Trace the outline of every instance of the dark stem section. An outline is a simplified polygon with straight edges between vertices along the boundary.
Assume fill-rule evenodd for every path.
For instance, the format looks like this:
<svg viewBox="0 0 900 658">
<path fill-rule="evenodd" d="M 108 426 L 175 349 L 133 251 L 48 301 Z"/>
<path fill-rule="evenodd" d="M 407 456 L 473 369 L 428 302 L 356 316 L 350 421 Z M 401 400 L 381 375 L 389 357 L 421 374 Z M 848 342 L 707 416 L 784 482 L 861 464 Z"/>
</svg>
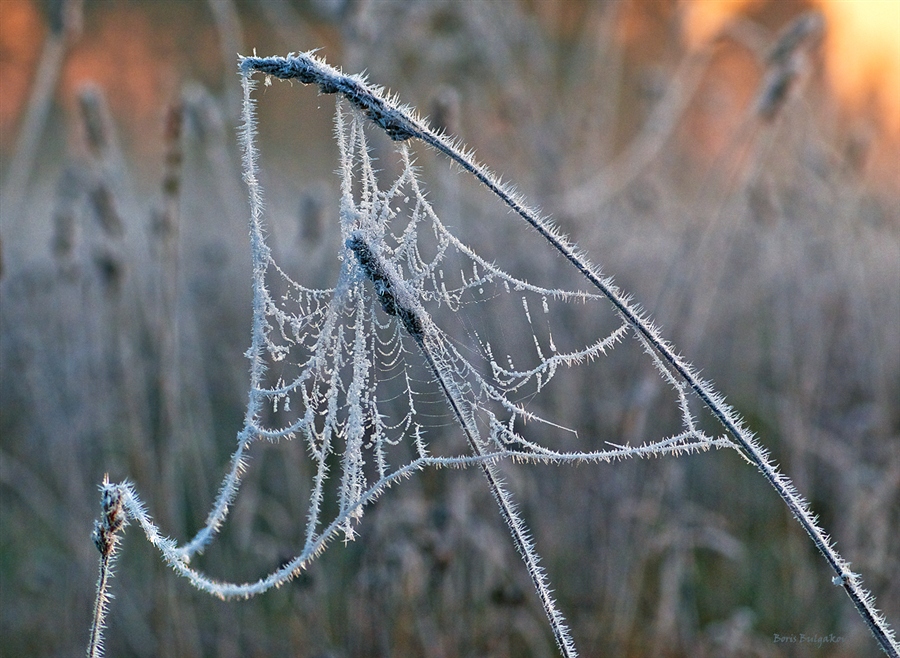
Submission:
<svg viewBox="0 0 900 658">
<path fill-rule="evenodd" d="M 110 596 L 109 585 L 114 572 L 112 568 L 120 539 L 120 532 L 127 524 L 127 517 L 123 506 L 122 491 L 118 485 L 111 485 L 107 473 L 101 487 L 101 518 L 96 521 L 92 538 L 101 555 L 98 581 L 87 652 L 87 658 L 100 658 L 103 654 L 103 634 Z"/>
<path fill-rule="evenodd" d="M 385 312 L 397 318 L 415 341 L 462 429 L 472 452 L 476 457 L 485 457 L 485 450 L 470 407 L 460 395 L 457 387 L 446 373 L 451 371 L 440 359 L 441 340 L 436 328 L 425 311 L 405 289 L 405 285 L 389 265 L 374 252 L 360 232 L 355 232 L 345 244 L 354 254 L 363 273 L 373 284 L 376 294 Z M 574 658 L 577 654 L 564 619 L 553 601 L 544 571 L 539 565 L 539 557 L 529 536 L 527 528 L 518 513 L 511 495 L 504 487 L 495 465 L 488 461 L 481 461 L 480 466 L 503 519 L 509 529 L 515 546 L 525 564 L 551 626 L 557 645 L 564 656 Z"/>
</svg>

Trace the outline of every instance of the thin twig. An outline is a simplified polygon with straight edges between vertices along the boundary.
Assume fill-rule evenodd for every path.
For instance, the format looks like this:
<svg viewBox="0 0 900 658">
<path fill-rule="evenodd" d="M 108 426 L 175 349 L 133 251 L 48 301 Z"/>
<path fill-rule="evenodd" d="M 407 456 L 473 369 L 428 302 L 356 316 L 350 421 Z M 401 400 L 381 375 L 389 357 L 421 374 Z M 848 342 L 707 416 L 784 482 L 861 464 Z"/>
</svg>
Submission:
<svg viewBox="0 0 900 658">
<path fill-rule="evenodd" d="M 394 271 L 372 248 L 359 232 L 347 240 L 347 247 L 353 251 L 362 270 L 371 281 L 384 310 L 399 319 L 420 350 L 466 436 L 469 447 L 475 456 L 484 457 L 486 449 L 475 423 L 474 410 L 459 393 L 458 387 L 447 374 L 453 368 L 441 358 L 442 340 L 432 320 Z M 488 461 L 481 461 L 480 466 L 501 514 L 509 529 L 515 545 L 527 568 L 552 628 L 557 645 L 565 657 L 575 657 L 577 653 L 564 620 L 553 599 L 544 571 L 539 565 L 539 557 L 509 492 L 504 488 L 495 464 Z"/>
</svg>

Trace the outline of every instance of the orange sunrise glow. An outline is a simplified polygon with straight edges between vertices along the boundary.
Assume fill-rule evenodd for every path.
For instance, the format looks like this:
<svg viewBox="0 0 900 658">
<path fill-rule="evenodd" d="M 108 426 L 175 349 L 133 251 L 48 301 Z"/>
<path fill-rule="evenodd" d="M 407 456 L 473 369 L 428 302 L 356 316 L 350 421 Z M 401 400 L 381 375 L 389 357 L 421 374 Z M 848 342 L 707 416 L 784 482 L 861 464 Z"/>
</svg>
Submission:
<svg viewBox="0 0 900 658">
<path fill-rule="evenodd" d="M 900 137 L 900 0 L 811 0 L 811 4 L 823 13 L 827 26 L 823 47 L 827 78 L 842 106 L 852 112 L 870 111 L 874 109 L 887 133 Z M 697 48 L 713 40 L 732 17 L 759 6 L 761 0 L 688 0 L 682 4 L 684 36 L 689 46 Z"/>
<path fill-rule="evenodd" d="M 883 127 L 895 136 L 900 136 L 900 3 L 896 0 L 817 0 L 817 4 L 825 16 L 828 24 L 825 42 L 826 67 L 830 82 L 842 103 L 851 110 L 867 110 L 869 104 L 874 102 L 883 121 Z"/>
<path fill-rule="evenodd" d="M 821 11 L 827 24 L 821 48 L 824 77 L 847 116 L 864 115 L 876 117 L 878 134 L 900 141 L 900 0 L 811 0 L 786 2 L 782 0 L 681 0 L 675 5 L 678 9 L 686 43 L 694 49 L 713 42 L 734 15 L 746 15 L 756 22 L 771 9 L 780 9 L 779 22 L 785 14 L 816 8 Z M 173 29 L 159 34 L 138 3 L 110 3 L 94 15 L 91 34 L 81 39 L 67 54 L 60 82 L 60 94 L 63 104 L 70 104 L 75 88 L 89 78 L 109 91 L 112 110 L 139 126 L 139 135 L 158 125 L 162 106 L 171 99 L 177 84 L 177 44 L 186 40 Z M 12 146 L 12 138 L 21 120 L 46 31 L 38 3 L 32 0 L 0 0 L 0 78 L 4 87 L 0 96 L 0 136 L 5 146 Z M 633 24 L 640 24 L 655 0 L 631 1 L 625 14 Z M 206 60 L 214 59 L 216 38 L 213 25 L 204 25 L 202 33 Z M 649 32 L 636 31 L 630 47 L 646 52 L 651 47 Z M 770 35 L 776 34 L 780 25 L 766 25 Z"/>
<path fill-rule="evenodd" d="M 682 3 L 684 36 L 688 45 L 693 49 L 704 45 L 716 37 L 732 16 L 745 11 L 753 5 L 759 4 L 760 0 L 687 0 Z"/>
</svg>

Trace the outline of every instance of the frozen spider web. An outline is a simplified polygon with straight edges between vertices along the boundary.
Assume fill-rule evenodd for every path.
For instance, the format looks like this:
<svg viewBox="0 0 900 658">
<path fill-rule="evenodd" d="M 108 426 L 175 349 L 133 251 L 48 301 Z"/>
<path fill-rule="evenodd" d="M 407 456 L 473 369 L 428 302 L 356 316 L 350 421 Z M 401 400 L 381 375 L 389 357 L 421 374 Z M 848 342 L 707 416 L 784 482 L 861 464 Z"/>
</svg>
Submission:
<svg viewBox="0 0 900 658">
<path fill-rule="evenodd" d="M 283 584 L 301 572 L 334 538 L 352 539 L 366 506 L 393 484 L 426 467 L 480 467 L 532 580 L 563 655 L 576 656 L 564 619 L 557 610 L 529 534 L 495 467 L 500 460 L 554 463 L 600 461 L 732 447 L 760 469 L 836 571 L 835 583 L 843 586 L 883 648 L 897 648 L 894 635 L 847 562 L 840 557 L 791 482 L 776 469 L 761 446 L 720 396 L 666 343 L 639 309 L 559 234 L 459 146 L 357 76 L 346 76 L 308 53 L 284 58 L 243 58 L 243 167 L 250 198 L 250 231 L 253 272 L 253 312 L 249 398 L 243 426 L 223 482 L 204 527 L 184 546 L 162 535 L 129 483 L 102 484 L 102 518 L 95 526 L 94 540 L 102 555 L 90 655 L 100 646 L 108 599 L 106 589 L 120 529 L 133 518 L 173 568 L 200 589 L 221 598 L 247 598 Z M 335 121 L 341 182 L 339 269 L 334 288 L 316 289 L 293 280 L 274 259 L 265 237 L 262 191 L 258 179 L 252 71 L 318 85 L 321 92 L 339 96 Z M 295 557 L 254 583 L 216 582 L 189 563 L 218 533 L 238 492 L 250 448 L 259 439 L 303 441 L 312 469 L 304 543 Z M 553 405 L 540 404 L 561 374 L 600 357 L 627 337 L 634 337 L 675 393 L 680 417 L 679 431 L 663 439 L 599 450 L 584 449 L 589 443 L 554 418 Z M 459 237 L 441 221 L 427 199 L 407 143 L 414 137 L 449 157 L 522 218 L 603 295 L 580 290 L 537 286 L 486 258 Z M 368 120 L 395 141 L 399 172 L 387 186 L 379 181 L 363 127 Z M 596 337 L 580 340 L 564 324 L 576 305 L 601 309 L 619 321 Z M 726 430 L 726 436 L 710 437 L 699 428 L 690 408 L 692 400 L 707 408 Z M 522 329 L 512 337 L 503 331 L 508 324 Z"/>
<path fill-rule="evenodd" d="M 247 434 L 272 440 L 285 438 L 303 440 L 316 468 L 306 529 L 308 543 L 321 536 L 321 510 L 332 456 L 340 456 L 338 527 L 350 538 L 368 499 L 402 472 L 430 465 L 464 465 L 473 461 L 508 458 L 548 461 L 584 461 L 681 451 L 720 443 L 698 431 L 688 408 L 686 388 L 663 368 L 681 400 L 684 428 L 681 434 L 636 448 L 619 448 L 597 452 L 561 451 L 536 441 L 542 429 L 555 436 L 566 429 L 529 409 L 525 402 L 540 392 L 560 370 L 600 357 L 630 332 L 625 322 L 591 344 L 567 351 L 556 346 L 551 306 L 604 302 L 598 294 L 539 287 L 506 272 L 481 257 L 446 228 L 426 198 L 405 141 L 396 146 L 401 173 L 385 187 L 379 184 L 360 112 L 338 103 L 335 123 L 340 152 L 341 198 L 341 267 L 335 288 L 313 290 L 291 279 L 265 252 L 256 264 L 278 279 L 279 299 L 270 294 L 271 284 L 260 291 L 266 319 L 260 328 L 270 376 L 277 371 L 274 385 L 253 388 L 257 411 L 248 418 Z M 532 333 L 521 355 L 506 354 L 474 328 L 465 330 L 466 343 L 429 320 L 426 332 L 401 311 L 424 317 L 466 315 L 474 304 L 501 305 L 516 310 Z M 439 394 L 434 373 L 423 367 L 422 349 L 428 349 L 445 381 L 479 427 L 480 454 L 475 458 L 461 439 L 454 454 L 443 444 L 433 451 L 429 441 L 430 420 L 445 413 L 448 401 Z M 273 416 L 292 419 L 274 427 L 264 421 Z M 373 275 L 366 258 L 390 274 Z"/>
<path fill-rule="evenodd" d="M 352 539 L 366 506 L 394 483 L 426 467 L 462 467 L 508 460 L 557 463 L 610 460 L 734 446 L 727 437 L 710 437 L 698 428 L 689 406 L 690 391 L 637 333 L 637 337 L 678 396 L 683 428 L 677 434 L 638 446 L 615 446 L 599 451 L 578 451 L 579 437 L 531 404 L 561 371 L 595 360 L 634 332 L 624 320 L 608 333 L 581 346 L 562 345 L 555 327 L 565 305 L 606 304 L 605 297 L 583 291 L 540 287 L 507 272 L 481 256 L 444 225 L 427 199 L 406 141 L 395 145 L 400 174 L 386 186 L 379 182 L 360 111 L 339 100 L 335 116 L 341 183 L 339 272 L 334 288 L 316 289 L 294 280 L 274 259 L 263 229 L 262 195 L 257 178 L 251 81 L 245 88 L 245 177 L 251 193 L 251 244 L 254 272 L 254 312 L 249 403 L 237 448 L 215 504 L 203 529 L 182 548 L 161 537 L 142 508 L 133 512 L 170 563 L 202 589 L 224 598 L 251 596 L 291 579 L 334 538 Z M 235 497 L 251 444 L 258 439 L 302 441 L 313 466 L 303 548 L 294 559 L 256 583 L 235 584 L 215 582 L 189 566 L 190 557 L 203 550 L 220 528 Z M 478 304 L 502 310 L 501 324 L 516 322 L 529 334 L 521 341 L 496 341 L 467 319 Z M 325 518 L 322 510 L 337 508 L 332 518 Z M 457 331 L 444 330 L 442 323 L 453 324 Z M 328 495 L 334 497 L 337 505 L 325 505 Z"/>
</svg>

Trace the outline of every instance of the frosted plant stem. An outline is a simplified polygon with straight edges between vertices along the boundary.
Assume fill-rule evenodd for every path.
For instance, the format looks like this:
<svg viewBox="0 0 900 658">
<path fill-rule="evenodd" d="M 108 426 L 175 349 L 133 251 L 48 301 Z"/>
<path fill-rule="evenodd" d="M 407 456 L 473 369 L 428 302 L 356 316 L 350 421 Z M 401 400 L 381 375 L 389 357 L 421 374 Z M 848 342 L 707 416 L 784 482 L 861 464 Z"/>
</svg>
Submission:
<svg viewBox="0 0 900 658">
<path fill-rule="evenodd" d="M 525 564 L 550 624 L 557 644 L 562 654 L 567 657 L 577 656 L 577 652 L 570 636 L 569 630 L 561 613 L 555 604 L 544 570 L 539 564 L 539 558 L 526 526 L 517 511 L 512 496 L 504 487 L 495 464 L 489 461 L 482 461 L 480 466 L 501 514 L 509 529 L 514 543 Z M 454 414 L 457 418 L 466 436 L 469 445 L 474 455 L 483 458 L 484 452 L 480 446 L 474 420 L 471 414 L 464 414 L 461 400 L 454 394 L 454 387 L 447 382 L 428 344 L 431 337 L 427 333 L 421 336 L 413 336 L 427 363 L 438 382 Z M 428 322 L 426 330 L 433 326 Z"/>
<path fill-rule="evenodd" d="M 851 571 L 848 563 L 837 551 L 806 502 L 789 479 L 772 463 L 766 450 L 743 424 L 741 419 L 708 382 L 703 381 L 690 365 L 676 353 L 674 347 L 665 341 L 647 316 L 582 254 L 544 218 L 527 206 L 525 201 L 480 163 L 456 141 L 433 130 L 408 107 L 402 106 L 397 99 L 387 97 L 382 89 L 368 85 L 361 76 L 345 75 L 308 52 L 284 57 L 242 57 L 239 62 L 246 78 L 255 71 L 282 79 L 297 79 L 304 83 L 317 85 L 321 93 L 342 95 L 396 142 L 416 138 L 438 150 L 475 177 L 555 248 L 596 288 L 606 297 L 620 315 L 693 390 L 776 491 L 835 572 L 834 583 L 843 587 L 884 652 L 893 658 L 900 658 L 900 646 L 891 627 L 875 605 L 874 597 L 863 588 L 860 576 Z"/>
<path fill-rule="evenodd" d="M 87 658 L 100 658 L 103 654 L 103 631 L 111 597 L 108 591 L 113 572 L 112 568 L 120 539 L 120 532 L 128 522 L 123 508 L 122 489 L 117 485 L 111 485 L 107 474 L 101 486 L 101 517 L 95 524 L 93 540 L 101 555 L 98 581 L 87 652 Z"/>
<path fill-rule="evenodd" d="M 90 632 L 87 654 L 88 658 L 100 658 L 103 654 L 103 631 L 108 610 L 109 594 L 108 596 L 109 582 L 112 576 L 110 557 L 105 554 L 101 556 L 100 570 Z"/>
<path fill-rule="evenodd" d="M 182 558 L 188 561 L 196 553 L 203 551 L 221 527 L 237 494 L 245 466 L 246 452 L 257 437 L 254 431 L 254 421 L 262 405 L 262 396 L 260 391 L 265 373 L 264 350 L 265 305 L 267 298 L 265 282 L 265 274 L 271 259 L 271 253 L 265 241 L 263 226 L 263 194 L 258 178 L 258 154 L 253 141 L 255 130 L 254 106 L 251 95 L 252 87 L 250 81 L 245 78 L 243 82 L 242 124 L 240 130 L 244 179 L 249 191 L 251 213 L 250 224 L 250 241 L 252 262 L 253 292 L 253 313 L 251 346 L 247 353 L 251 362 L 250 375 L 250 391 L 243 429 L 238 436 L 238 446 L 232 457 L 229 470 L 221 486 L 212 509 L 203 528 L 180 551 Z"/>
<path fill-rule="evenodd" d="M 373 249 L 357 231 L 346 244 L 354 253 L 365 275 L 372 281 L 378 298 L 386 312 L 399 318 L 405 329 L 416 343 L 463 430 L 472 453 L 477 457 L 484 458 L 486 453 L 480 433 L 476 425 L 472 405 L 464 399 L 452 377 L 446 376 L 453 368 L 440 355 L 444 350 L 440 333 L 427 313 L 405 287 L 398 275 Z M 502 479 L 494 462 L 485 460 L 479 463 L 500 512 L 510 531 L 514 543 L 525 564 L 550 624 L 559 649 L 565 658 L 574 658 L 577 653 L 564 619 L 553 599 L 544 569 L 539 564 L 540 559 L 524 522 L 518 513 L 511 494 L 503 487 Z"/>
</svg>

